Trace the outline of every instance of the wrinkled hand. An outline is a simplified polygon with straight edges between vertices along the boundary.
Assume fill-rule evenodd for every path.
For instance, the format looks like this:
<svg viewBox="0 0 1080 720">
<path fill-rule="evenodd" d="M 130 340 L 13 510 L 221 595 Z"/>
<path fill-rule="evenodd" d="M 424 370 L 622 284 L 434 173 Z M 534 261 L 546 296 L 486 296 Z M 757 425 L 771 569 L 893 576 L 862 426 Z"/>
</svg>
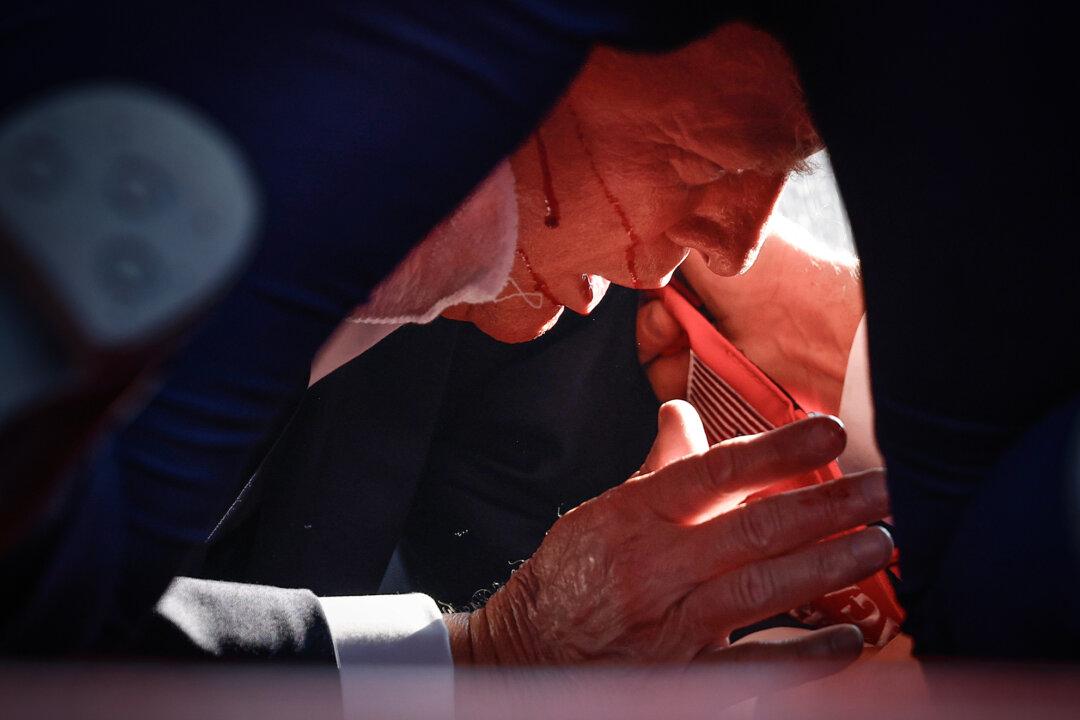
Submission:
<svg viewBox="0 0 1080 720">
<path fill-rule="evenodd" d="M 816 417 L 757 436 L 735 439 L 707 449 L 697 414 L 685 403 L 675 402 L 661 408 L 659 437 L 642 470 L 628 481 L 566 514 L 554 525 L 537 552 L 483 608 L 457 623 L 449 620 L 455 661 L 494 664 L 551 664 L 675 662 L 801 656 L 854 659 L 861 644 L 857 629 L 849 626 L 825 629 L 787 646 L 729 647 L 730 632 L 860 580 L 886 565 L 893 547 L 890 537 L 877 527 L 823 542 L 818 540 L 888 514 L 883 474 L 873 471 L 778 495 L 744 506 L 738 505 L 746 495 L 779 480 L 811 471 L 835 458 L 844 447 L 844 429 L 832 418 Z"/>
</svg>

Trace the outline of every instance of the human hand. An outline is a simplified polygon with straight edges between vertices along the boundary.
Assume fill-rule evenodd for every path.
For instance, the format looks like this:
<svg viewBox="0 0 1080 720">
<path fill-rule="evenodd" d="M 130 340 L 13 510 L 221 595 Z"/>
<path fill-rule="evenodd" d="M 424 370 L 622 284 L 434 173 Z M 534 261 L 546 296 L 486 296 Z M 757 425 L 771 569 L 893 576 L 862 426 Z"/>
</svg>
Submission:
<svg viewBox="0 0 1080 720">
<path fill-rule="evenodd" d="M 853 627 L 829 628 L 788 646 L 729 646 L 730 631 L 802 604 L 868 576 L 888 563 L 893 545 L 887 533 L 876 527 L 823 542 L 819 540 L 888 514 L 883 474 L 873 471 L 739 505 L 747 495 L 780 480 L 811 471 L 834 459 L 844 446 L 844 431 L 833 418 L 815 417 L 760 435 L 727 441 L 702 452 L 705 439 L 695 412 L 686 403 L 670 403 L 661 409 L 659 438 L 641 471 L 625 483 L 567 513 L 553 527 L 540 548 L 480 610 L 450 623 L 455 661 L 485 664 L 557 664 L 722 661 L 751 656 L 802 655 L 851 660 L 858 654 L 861 637 Z"/>
<path fill-rule="evenodd" d="M 656 298 L 647 300 L 639 306 L 636 321 L 636 342 L 638 350 L 638 359 L 657 399 L 663 402 L 687 398 L 688 373 L 690 358 L 689 340 L 686 332 L 667 309 L 662 301 Z"/>
</svg>

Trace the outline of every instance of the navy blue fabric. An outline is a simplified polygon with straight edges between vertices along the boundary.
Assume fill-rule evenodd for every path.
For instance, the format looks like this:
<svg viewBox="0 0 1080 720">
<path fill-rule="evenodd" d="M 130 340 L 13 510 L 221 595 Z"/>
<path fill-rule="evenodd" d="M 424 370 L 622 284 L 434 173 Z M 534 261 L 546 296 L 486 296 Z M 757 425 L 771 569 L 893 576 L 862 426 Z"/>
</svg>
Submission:
<svg viewBox="0 0 1080 720">
<path fill-rule="evenodd" d="M 55 619 L 55 624 L 28 623 L 17 614 L 4 634 L 7 647 L 80 647 L 106 636 L 120 639 L 181 567 L 189 548 L 205 538 L 261 446 L 303 390 L 310 358 L 338 320 L 533 127 L 579 67 L 593 41 L 600 38 L 644 46 L 663 45 L 709 28 L 699 12 L 659 24 L 652 4 L 554 1 L 372 2 L 53 2 L 8 5 L 0 32 L 0 113 L 49 91 L 97 80 L 135 82 L 181 98 L 222 126 L 241 147 L 261 184 L 265 209 L 259 249 L 248 271 L 164 370 L 165 382 L 146 408 L 89 464 L 79 481 L 51 563 L 22 605 L 36 619 Z"/>
<path fill-rule="evenodd" d="M 284 431 L 213 536 L 211 550 L 199 573 L 205 577 L 310 589 L 321 595 L 354 595 L 375 593 L 404 526 L 417 487 L 427 464 L 430 443 L 441 411 L 449 375 L 463 323 L 440 320 L 428 325 L 402 327 L 373 348 L 319 381 L 307 391 Z"/>
<path fill-rule="evenodd" d="M 814 8 L 796 25 L 790 15 L 773 26 L 782 29 L 802 74 L 815 120 L 828 144 L 863 266 L 878 440 L 886 460 L 903 576 L 901 596 L 918 653 L 968 654 L 978 649 L 960 629 L 961 607 L 942 617 L 933 597 L 965 597 L 973 616 L 988 622 L 1004 597 L 1025 591 L 982 562 L 960 577 L 943 564 L 966 518 L 977 506 L 992 530 L 979 551 L 994 555 L 1014 545 L 1026 547 L 1058 597 L 1066 596 L 1080 569 L 1075 551 L 1060 572 L 1051 572 L 1053 547 L 1036 548 L 1020 537 L 1034 520 L 1018 521 L 1008 493 L 992 490 L 990 477 L 1004 453 L 1061 403 L 1080 394 L 1080 282 L 1080 251 L 1075 222 L 1076 139 L 1069 88 L 1074 86 L 1074 26 L 1045 8 L 1025 3 L 894 5 L 847 3 Z M 1063 632 L 1079 648 L 1080 638 L 1033 602 L 1024 606 L 1026 634 L 1002 636 L 1002 656 L 1054 655 Z M 1014 461 L 1008 474 L 1017 492 L 1064 501 L 1059 476 L 1025 471 Z M 1030 466 L 1042 466 L 1033 445 Z M 1052 515 L 1039 522 L 1065 522 L 1062 515 Z M 1000 622 L 1021 622 L 1013 613 Z"/>
<path fill-rule="evenodd" d="M 926 624 L 933 630 L 924 632 L 927 653 L 947 653 L 959 648 L 967 655 L 993 659 L 1076 659 L 1080 653 L 1075 645 L 1080 635 L 1080 397 L 1040 421 L 1009 449 L 985 479 L 976 498 L 956 520 L 953 540 L 942 558 L 942 581 L 928 593 Z M 997 540 L 1002 528 L 1007 528 L 1008 538 Z"/>
<path fill-rule="evenodd" d="M 569 313 L 547 335 L 530 343 L 508 345 L 491 339 L 470 324 L 440 319 L 429 325 L 406 327 L 312 386 L 246 492 L 216 535 L 201 574 L 210 578 L 308 588 L 321 595 L 369 594 L 377 591 L 398 541 L 410 568 L 407 590 L 426 592 L 441 601 L 464 608 L 476 592 L 506 581 L 515 563 L 532 555 L 557 516 L 623 481 L 639 468 L 655 436 L 658 403 L 638 363 L 634 328 L 639 293 L 614 286 L 588 318 Z"/>
<path fill-rule="evenodd" d="M 639 292 L 613 286 L 588 318 L 566 312 L 554 329 L 535 342 L 512 346 L 498 343 L 471 326 L 461 330 L 438 424 L 399 548 L 412 589 L 419 589 L 455 607 L 465 608 L 505 583 L 514 568 L 533 554 L 559 515 L 619 484 L 640 468 L 656 434 L 656 415 L 659 404 L 638 361 L 635 329 Z"/>
</svg>

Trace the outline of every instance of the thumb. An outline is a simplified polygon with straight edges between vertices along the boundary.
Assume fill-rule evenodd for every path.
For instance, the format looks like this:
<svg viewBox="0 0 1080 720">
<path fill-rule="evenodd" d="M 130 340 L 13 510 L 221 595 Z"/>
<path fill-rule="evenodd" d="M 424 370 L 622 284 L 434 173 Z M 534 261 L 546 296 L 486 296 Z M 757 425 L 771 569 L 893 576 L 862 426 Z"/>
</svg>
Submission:
<svg viewBox="0 0 1080 720">
<path fill-rule="evenodd" d="M 639 472 L 643 474 L 658 470 L 686 456 L 704 452 L 709 447 L 701 421 L 695 409 L 684 400 L 673 400 L 663 404 L 658 411 L 658 431 L 652 447 Z"/>
</svg>

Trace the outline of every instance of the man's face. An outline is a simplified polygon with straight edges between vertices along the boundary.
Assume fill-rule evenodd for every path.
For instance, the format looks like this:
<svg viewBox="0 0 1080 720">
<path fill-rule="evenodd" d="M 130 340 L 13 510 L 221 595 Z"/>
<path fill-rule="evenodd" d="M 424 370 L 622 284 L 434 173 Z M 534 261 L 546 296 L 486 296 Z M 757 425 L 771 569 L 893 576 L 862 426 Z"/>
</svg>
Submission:
<svg viewBox="0 0 1080 720">
<path fill-rule="evenodd" d="M 730 25 L 679 51 L 660 56 L 634 55 L 603 49 L 594 52 L 581 75 L 541 127 L 510 159 L 517 184 L 519 220 L 518 251 L 510 281 L 496 302 L 451 308 L 446 316 L 470 320 L 497 339 L 514 342 L 532 339 L 551 326 L 565 307 L 584 314 L 598 303 L 610 282 L 639 289 L 663 286 L 691 247 L 703 251 L 713 271 L 727 276 L 739 273 L 753 261 L 763 225 L 789 171 L 819 146 L 791 65 L 777 42 L 768 36 L 744 26 Z"/>
</svg>

